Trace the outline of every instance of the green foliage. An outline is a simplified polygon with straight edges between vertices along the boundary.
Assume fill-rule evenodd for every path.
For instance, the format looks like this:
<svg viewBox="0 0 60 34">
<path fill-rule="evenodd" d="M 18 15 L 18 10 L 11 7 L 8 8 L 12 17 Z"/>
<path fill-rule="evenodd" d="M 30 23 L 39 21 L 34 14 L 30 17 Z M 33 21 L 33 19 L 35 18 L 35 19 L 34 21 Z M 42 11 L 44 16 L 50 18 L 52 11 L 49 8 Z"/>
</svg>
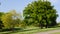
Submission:
<svg viewBox="0 0 60 34">
<path fill-rule="evenodd" d="M 29 25 L 36 23 L 34 24 L 38 24 L 39 22 L 39 27 L 40 25 L 42 29 L 44 25 L 46 28 L 51 26 L 55 26 L 56 24 L 56 19 L 58 15 L 55 13 L 57 13 L 55 9 L 54 9 L 52 5 L 51 7 L 51 3 L 48 1 L 43 1 L 45 2 L 41 1 L 35 1 L 30 4 L 28 4 L 27 8 L 26 6 L 23 12 L 24 19 L 27 25 L 31 24 Z"/>
<path fill-rule="evenodd" d="M 1 20 L 2 15 L 4 15 L 4 13 L 2 12 L 0 12 L 0 28 L 1 30 L 3 26 L 4 26 Z"/>
<path fill-rule="evenodd" d="M 15 10 L 13 10 L 9 12 L 4 15 L 3 15 L 1 19 L 3 23 L 5 28 L 14 28 L 15 26 L 19 26 L 20 22 L 19 14 L 17 14 Z"/>
</svg>

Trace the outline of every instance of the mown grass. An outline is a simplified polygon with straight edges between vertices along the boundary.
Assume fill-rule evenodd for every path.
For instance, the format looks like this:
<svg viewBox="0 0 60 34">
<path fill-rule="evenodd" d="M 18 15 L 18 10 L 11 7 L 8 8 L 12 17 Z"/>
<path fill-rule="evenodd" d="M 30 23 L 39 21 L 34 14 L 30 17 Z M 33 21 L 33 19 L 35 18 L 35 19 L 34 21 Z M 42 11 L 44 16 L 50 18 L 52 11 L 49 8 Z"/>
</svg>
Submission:
<svg viewBox="0 0 60 34">
<path fill-rule="evenodd" d="M 44 32 L 54 30 L 60 29 L 60 27 L 54 28 L 49 28 L 45 29 L 47 28 L 41 29 L 37 27 L 28 27 L 28 28 L 20 30 L 12 31 L 0 32 L 0 34 L 34 34 L 38 32 Z"/>
</svg>

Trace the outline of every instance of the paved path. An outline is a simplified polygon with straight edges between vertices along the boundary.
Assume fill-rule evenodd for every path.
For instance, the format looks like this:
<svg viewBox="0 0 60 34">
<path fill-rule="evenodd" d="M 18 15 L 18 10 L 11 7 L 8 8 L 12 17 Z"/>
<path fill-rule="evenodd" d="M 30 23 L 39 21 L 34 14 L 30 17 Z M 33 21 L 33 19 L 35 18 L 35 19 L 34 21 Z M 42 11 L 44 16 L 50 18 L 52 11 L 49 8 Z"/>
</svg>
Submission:
<svg viewBox="0 0 60 34">
<path fill-rule="evenodd" d="M 54 31 L 49 31 L 45 32 L 35 33 L 38 34 L 49 34 L 57 32 L 60 32 L 60 30 L 52 30 Z"/>
</svg>

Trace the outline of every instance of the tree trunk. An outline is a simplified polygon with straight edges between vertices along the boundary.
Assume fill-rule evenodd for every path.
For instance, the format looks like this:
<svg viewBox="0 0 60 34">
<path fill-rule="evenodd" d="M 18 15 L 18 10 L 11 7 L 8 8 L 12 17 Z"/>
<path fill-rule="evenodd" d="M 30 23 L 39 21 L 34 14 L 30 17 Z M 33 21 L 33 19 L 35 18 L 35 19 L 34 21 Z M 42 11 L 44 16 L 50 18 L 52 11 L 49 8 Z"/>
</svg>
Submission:
<svg viewBox="0 0 60 34">
<path fill-rule="evenodd" d="M 43 24 L 41 22 L 40 25 L 41 29 L 43 29 Z"/>
</svg>

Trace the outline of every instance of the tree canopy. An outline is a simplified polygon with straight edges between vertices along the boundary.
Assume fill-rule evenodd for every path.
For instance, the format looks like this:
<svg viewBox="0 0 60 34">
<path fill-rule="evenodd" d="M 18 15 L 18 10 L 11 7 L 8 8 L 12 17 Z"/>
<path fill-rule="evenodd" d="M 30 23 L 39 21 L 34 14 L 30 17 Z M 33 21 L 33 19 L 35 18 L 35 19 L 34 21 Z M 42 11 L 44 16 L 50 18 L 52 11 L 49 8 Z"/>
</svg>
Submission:
<svg viewBox="0 0 60 34">
<path fill-rule="evenodd" d="M 15 26 L 19 26 L 20 24 L 20 18 L 18 17 L 20 17 L 18 13 L 17 14 L 15 10 L 11 10 L 13 11 L 7 12 L 7 13 L 3 15 L 1 19 L 4 25 L 4 27 L 9 28 L 14 28 Z"/>
<path fill-rule="evenodd" d="M 56 19 L 58 15 L 56 14 L 57 12 L 55 8 L 54 10 L 54 5 L 53 7 L 49 1 L 43 1 L 45 2 L 41 1 L 35 1 L 27 5 L 27 8 L 26 6 L 23 12 L 23 14 L 26 24 L 29 24 L 27 25 L 31 24 L 30 25 L 36 23 L 34 24 L 38 24 L 42 29 L 43 27 L 44 25 L 46 28 L 49 27 L 57 25 L 56 24 Z"/>
</svg>

